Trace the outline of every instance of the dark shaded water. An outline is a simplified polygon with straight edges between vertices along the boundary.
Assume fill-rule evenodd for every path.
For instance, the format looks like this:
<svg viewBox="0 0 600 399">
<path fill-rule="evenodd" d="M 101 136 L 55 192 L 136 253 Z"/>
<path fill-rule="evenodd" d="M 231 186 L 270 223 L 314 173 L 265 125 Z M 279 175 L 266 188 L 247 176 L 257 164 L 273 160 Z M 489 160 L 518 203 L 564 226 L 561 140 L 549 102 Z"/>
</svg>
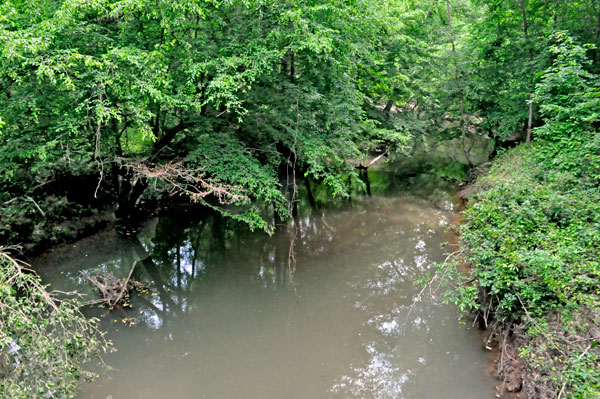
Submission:
<svg viewBox="0 0 600 399">
<path fill-rule="evenodd" d="M 485 373 L 489 363 L 481 347 L 480 336 L 458 324 L 456 308 L 440 304 L 427 292 L 419 298 L 414 281 L 423 277 L 433 263 L 445 258 L 440 244 L 454 239 L 448 228 L 456 216 L 452 190 L 427 180 L 415 180 L 410 186 L 394 186 L 389 179 L 379 176 L 372 185 L 380 194 L 313 210 L 301 205 L 299 220 L 280 226 L 272 237 L 260 232 L 252 232 L 226 219 L 185 207 L 150 222 L 135 240 L 125 240 L 110 232 L 103 233 L 40 258 L 34 263 L 47 281 L 62 289 L 76 288 L 96 295 L 77 271 L 99 268 L 124 278 L 135 260 L 139 260 L 133 277 L 149 285 L 150 292 L 132 297 L 132 309 L 111 312 L 95 309 L 119 351 L 105 358 L 116 370 L 105 373 L 99 381 L 83 386 L 79 398 L 461 398 L 493 398 L 495 381 Z M 296 226 L 295 265 L 289 263 L 289 248 Z"/>
</svg>

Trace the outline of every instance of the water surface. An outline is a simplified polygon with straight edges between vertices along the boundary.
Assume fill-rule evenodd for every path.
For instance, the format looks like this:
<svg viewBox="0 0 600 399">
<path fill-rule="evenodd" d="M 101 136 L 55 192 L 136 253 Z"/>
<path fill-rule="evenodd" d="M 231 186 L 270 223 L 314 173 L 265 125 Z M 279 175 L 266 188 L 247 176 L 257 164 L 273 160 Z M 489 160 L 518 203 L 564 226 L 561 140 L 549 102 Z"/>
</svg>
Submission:
<svg viewBox="0 0 600 399">
<path fill-rule="evenodd" d="M 118 350 L 105 359 L 115 370 L 103 374 L 100 380 L 83 386 L 78 397 L 91 399 L 120 398 L 420 398 L 493 398 L 495 381 L 486 373 L 489 363 L 481 347 L 480 336 L 458 324 L 456 308 L 440 304 L 436 293 L 422 292 L 414 283 L 445 257 L 440 244 L 456 239 L 448 229 L 456 216 L 452 190 L 418 185 L 392 188 L 387 183 L 384 193 L 314 210 L 301 205 L 299 219 L 278 227 L 274 236 L 248 230 L 214 214 L 184 207 L 149 222 L 139 236 L 129 241 L 112 232 L 102 233 L 38 259 L 35 263 L 47 281 L 61 289 L 77 289 L 96 295 L 78 271 L 100 268 L 123 278 L 137 259 L 134 278 L 147 284 L 150 292 L 132 297 L 132 309 L 118 310 L 94 309 Z M 290 243 L 294 236 L 294 257 L 290 258 Z"/>
</svg>

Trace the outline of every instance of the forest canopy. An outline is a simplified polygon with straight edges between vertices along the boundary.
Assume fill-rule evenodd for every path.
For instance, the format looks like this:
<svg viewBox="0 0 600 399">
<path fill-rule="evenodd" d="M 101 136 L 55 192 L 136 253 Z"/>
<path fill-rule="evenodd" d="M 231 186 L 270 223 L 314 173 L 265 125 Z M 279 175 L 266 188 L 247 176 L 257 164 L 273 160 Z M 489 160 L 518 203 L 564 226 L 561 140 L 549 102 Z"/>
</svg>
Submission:
<svg viewBox="0 0 600 399">
<path fill-rule="evenodd" d="M 493 156 L 500 156 L 489 173 L 474 182 L 479 191 L 466 214 L 462 243 L 473 272 L 450 299 L 477 314 L 532 333 L 523 349 L 537 380 L 556 396 L 595 397 L 600 385 L 597 341 L 588 325 L 598 325 L 598 206 L 600 178 L 600 2 L 596 0 L 294 0 L 4 0 L 0 5 L 0 248 L 19 243 L 29 252 L 74 239 L 82 232 L 92 231 L 103 221 L 133 228 L 159 205 L 180 196 L 212 208 L 253 228 L 272 233 L 277 222 L 294 214 L 296 178 L 326 186 L 331 196 L 348 197 L 351 183 L 362 188 L 359 172 L 368 158 L 410 159 L 417 144 L 426 147 L 434 140 L 450 142 L 462 152 L 465 169 L 476 166 L 468 144 L 478 138 L 491 142 Z M 585 345 L 572 345 L 560 328 L 585 341 Z M 0 286 L 8 299 L 19 301 L 7 284 Z M 63 388 L 67 396 L 74 392 L 71 379 Z M 14 267 L 14 262 L 1 258 L 0 265 Z M 556 315 L 583 315 L 555 321 Z M 14 341 L 2 339 L 0 351 Z M 470 170 L 484 175 L 485 167 Z M 560 349 L 555 353 L 547 349 L 551 344 Z M 92 344 L 85 354 L 98 352 Z M 21 284 L 39 284 L 26 278 Z"/>
<path fill-rule="evenodd" d="M 380 128 L 380 123 L 365 114 L 363 105 L 375 106 L 381 99 L 362 90 L 388 71 L 378 47 L 389 46 L 386 31 L 396 25 L 398 17 L 387 13 L 392 6 L 400 16 L 408 4 L 362 1 L 291 2 L 279 1 L 68 1 L 12 1 L 0 6 L 1 69 L 0 109 L 5 122 L 0 153 L 2 200 L 19 202 L 4 214 L 12 220 L 12 230 L 0 232 L 3 240 L 14 240 L 32 234 L 34 238 L 61 220 L 114 202 L 118 219 L 130 219 L 142 201 L 162 193 L 182 193 L 208 205 L 236 204 L 244 206 L 228 213 L 256 227 L 269 230 L 263 211 L 265 204 L 284 218 L 288 211 L 280 180 L 283 170 L 294 170 L 330 185 L 335 195 L 346 195 L 344 177 L 355 172 L 346 160 L 359 157 L 368 149 L 380 150 L 401 146 L 409 132 Z M 76 181 L 81 192 L 67 190 Z"/>
<path fill-rule="evenodd" d="M 554 57 L 550 50 L 554 32 L 562 31 L 588 46 L 585 55 L 590 61 L 589 72 L 598 71 L 598 4 L 591 0 L 579 2 L 507 1 L 412 1 L 408 0 L 352 1 L 211 1 L 74 0 L 10 1 L 0 4 L 0 189 L 0 241 L 6 244 L 18 242 L 33 247 L 67 239 L 86 226 L 73 227 L 66 222 L 76 219 L 88 221 L 114 209 L 117 219 L 127 224 L 166 195 L 182 194 L 260 229 L 271 231 L 273 214 L 283 219 L 290 213 L 288 176 L 303 176 L 328 185 L 335 196 L 347 196 L 347 178 L 357 175 L 352 161 L 387 153 L 402 153 L 408 143 L 426 137 L 461 138 L 466 161 L 471 164 L 465 142 L 474 133 L 495 138 L 497 149 L 523 137 L 531 138 L 532 129 L 542 123 L 543 110 L 533 92 Z"/>
</svg>

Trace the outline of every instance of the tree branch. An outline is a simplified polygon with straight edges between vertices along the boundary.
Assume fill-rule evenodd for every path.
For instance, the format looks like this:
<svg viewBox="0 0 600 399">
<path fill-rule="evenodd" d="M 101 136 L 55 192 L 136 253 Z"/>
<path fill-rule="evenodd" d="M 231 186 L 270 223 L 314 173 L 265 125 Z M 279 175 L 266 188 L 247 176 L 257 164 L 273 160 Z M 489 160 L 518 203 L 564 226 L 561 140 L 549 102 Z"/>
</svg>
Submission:
<svg viewBox="0 0 600 399">
<path fill-rule="evenodd" d="M 165 134 L 155 143 L 154 147 L 153 156 L 155 156 L 165 147 L 171 143 L 178 133 L 194 125 L 193 123 L 187 122 L 180 122 L 180 123 L 169 129 L 165 131 Z"/>
</svg>

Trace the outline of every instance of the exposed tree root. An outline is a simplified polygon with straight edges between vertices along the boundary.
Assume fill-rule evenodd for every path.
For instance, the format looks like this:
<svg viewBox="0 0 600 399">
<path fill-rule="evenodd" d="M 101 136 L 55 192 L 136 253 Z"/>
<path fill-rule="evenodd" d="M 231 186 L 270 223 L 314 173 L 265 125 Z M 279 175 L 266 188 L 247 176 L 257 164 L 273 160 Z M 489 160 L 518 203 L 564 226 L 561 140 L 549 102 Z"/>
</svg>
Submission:
<svg viewBox="0 0 600 399">
<path fill-rule="evenodd" d="M 600 314 L 590 311 L 579 311 L 572 315 L 572 322 L 566 323 L 571 327 L 565 330 L 565 321 L 558 315 L 549 316 L 542 331 L 535 336 L 536 325 L 529 319 L 520 324 L 494 324 L 490 326 L 491 332 L 488 341 L 496 339 L 499 347 L 497 365 L 497 376 L 503 380 L 499 394 L 520 399 L 558 399 L 570 397 L 571 388 L 568 383 L 568 374 L 583 366 L 585 358 L 592 356 L 598 357 L 600 353 L 598 346 L 594 342 L 600 341 Z"/>
</svg>

